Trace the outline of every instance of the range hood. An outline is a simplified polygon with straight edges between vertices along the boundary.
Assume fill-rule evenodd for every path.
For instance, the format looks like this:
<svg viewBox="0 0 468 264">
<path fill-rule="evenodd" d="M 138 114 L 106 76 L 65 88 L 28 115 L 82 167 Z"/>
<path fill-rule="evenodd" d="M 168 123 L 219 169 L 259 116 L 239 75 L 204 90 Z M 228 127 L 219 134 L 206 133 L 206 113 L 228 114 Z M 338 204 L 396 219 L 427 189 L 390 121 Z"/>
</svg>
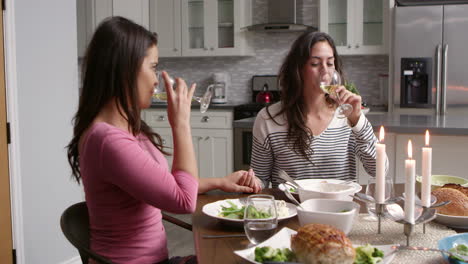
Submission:
<svg viewBox="0 0 468 264">
<path fill-rule="evenodd" d="M 250 31 L 265 32 L 284 32 L 301 31 L 312 30 L 316 31 L 318 28 L 296 23 L 297 15 L 296 10 L 297 12 L 296 0 L 267 0 L 268 6 L 268 23 L 252 25 L 245 28 Z"/>
</svg>

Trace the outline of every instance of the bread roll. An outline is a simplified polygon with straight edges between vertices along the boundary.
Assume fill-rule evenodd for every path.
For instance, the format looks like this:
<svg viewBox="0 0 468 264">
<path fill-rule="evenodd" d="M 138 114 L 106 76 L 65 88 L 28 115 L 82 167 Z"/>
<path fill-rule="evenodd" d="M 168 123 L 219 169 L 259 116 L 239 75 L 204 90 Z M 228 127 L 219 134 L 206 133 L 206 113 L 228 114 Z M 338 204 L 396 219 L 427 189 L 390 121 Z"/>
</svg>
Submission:
<svg viewBox="0 0 468 264">
<path fill-rule="evenodd" d="M 432 195 L 436 196 L 438 202 L 446 201 L 450 200 L 451 203 L 437 209 L 437 212 L 441 214 L 456 216 L 468 216 L 468 197 L 458 190 L 450 188 L 439 188 L 432 191 Z"/>
<path fill-rule="evenodd" d="M 465 196 L 468 196 L 468 187 L 465 187 L 459 184 L 448 183 L 448 184 L 443 185 L 442 188 L 450 188 L 458 190 L 465 194 Z"/>
<path fill-rule="evenodd" d="M 297 234 L 292 236 L 291 241 L 291 247 L 296 256 L 298 262 L 308 264 L 332 264 L 336 263 L 345 264 L 351 264 L 354 262 L 355 254 L 355 250 L 351 242 L 342 231 L 331 226 L 322 224 L 308 224 L 298 229 Z"/>
</svg>

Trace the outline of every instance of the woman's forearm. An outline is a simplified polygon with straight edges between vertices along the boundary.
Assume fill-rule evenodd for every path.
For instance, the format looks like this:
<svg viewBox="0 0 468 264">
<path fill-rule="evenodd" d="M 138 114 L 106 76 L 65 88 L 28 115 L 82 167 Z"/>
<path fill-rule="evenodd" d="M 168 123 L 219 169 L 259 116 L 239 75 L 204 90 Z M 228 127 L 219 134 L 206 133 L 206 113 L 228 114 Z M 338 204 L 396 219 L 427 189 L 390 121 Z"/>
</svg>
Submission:
<svg viewBox="0 0 468 264">
<path fill-rule="evenodd" d="M 172 166 L 172 170 L 179 170 L 184 171 L 192 175 L 198 179 L 198 170 L 194 151 L 193 147 L 191 131 L 189 124 L 173 128 L 172 132 L 173 136 L 174 152 L 174 156 Z"/>
</svg>

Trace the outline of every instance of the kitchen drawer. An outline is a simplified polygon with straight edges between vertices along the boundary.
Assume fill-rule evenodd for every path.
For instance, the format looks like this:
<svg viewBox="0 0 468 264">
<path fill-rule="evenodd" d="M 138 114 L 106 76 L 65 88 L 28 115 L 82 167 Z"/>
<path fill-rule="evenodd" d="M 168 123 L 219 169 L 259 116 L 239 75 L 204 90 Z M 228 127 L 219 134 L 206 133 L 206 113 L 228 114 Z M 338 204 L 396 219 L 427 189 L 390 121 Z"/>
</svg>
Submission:
<svg viewBox="0 0 468 264">
<path fill-rule="evenodd" d="M 191 128 L 211 128 L 232 129 L 233 115 L 232 111 L 214 110 L 209 110 L 203 114 L 196 110 L 193 110 L 191 114 Z"/>
<path fill-rule="evenodd" d="M 143 113 L 143 118 L 148 125 L 148 126 L 152 127 L 163 128 L 170 128 L 170 125 L 168 121 L 167 113 L 168 112 L 164 109 L 160 110 L 144 110 Z"/>
<path fill-rule="evenodd" d="M 233 115 L 232 111 L 220 110 L 209 110 L 205 113 L 200 113 L 198 109 L 193 109 L 191 113 L 191 128 L 209 128 L 232 129 Z M 143 118 L 147 123 L 151 127 L 166 128 L 170 128 L 170 124 L 169 124 L 166 110 L 145 110 L 143 113 Z"/>
</svg>

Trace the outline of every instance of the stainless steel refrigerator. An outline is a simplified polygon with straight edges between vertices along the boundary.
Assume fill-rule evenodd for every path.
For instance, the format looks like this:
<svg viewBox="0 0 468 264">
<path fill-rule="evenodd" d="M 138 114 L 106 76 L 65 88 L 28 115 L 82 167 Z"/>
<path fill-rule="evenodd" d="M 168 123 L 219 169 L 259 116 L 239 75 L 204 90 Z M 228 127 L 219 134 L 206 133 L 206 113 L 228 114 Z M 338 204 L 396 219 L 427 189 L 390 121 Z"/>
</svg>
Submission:
<svg viewBox="0 0 468 264">
<path fill-rule="evenodd" d="M 458 114 L 468 114 L 468 4 L 454 5 L 408 6 L 398 6 L 394 8 L 393 77 L 393 106 L 400 111 L 409 110 L 417 113 Z"/>
</svg>

